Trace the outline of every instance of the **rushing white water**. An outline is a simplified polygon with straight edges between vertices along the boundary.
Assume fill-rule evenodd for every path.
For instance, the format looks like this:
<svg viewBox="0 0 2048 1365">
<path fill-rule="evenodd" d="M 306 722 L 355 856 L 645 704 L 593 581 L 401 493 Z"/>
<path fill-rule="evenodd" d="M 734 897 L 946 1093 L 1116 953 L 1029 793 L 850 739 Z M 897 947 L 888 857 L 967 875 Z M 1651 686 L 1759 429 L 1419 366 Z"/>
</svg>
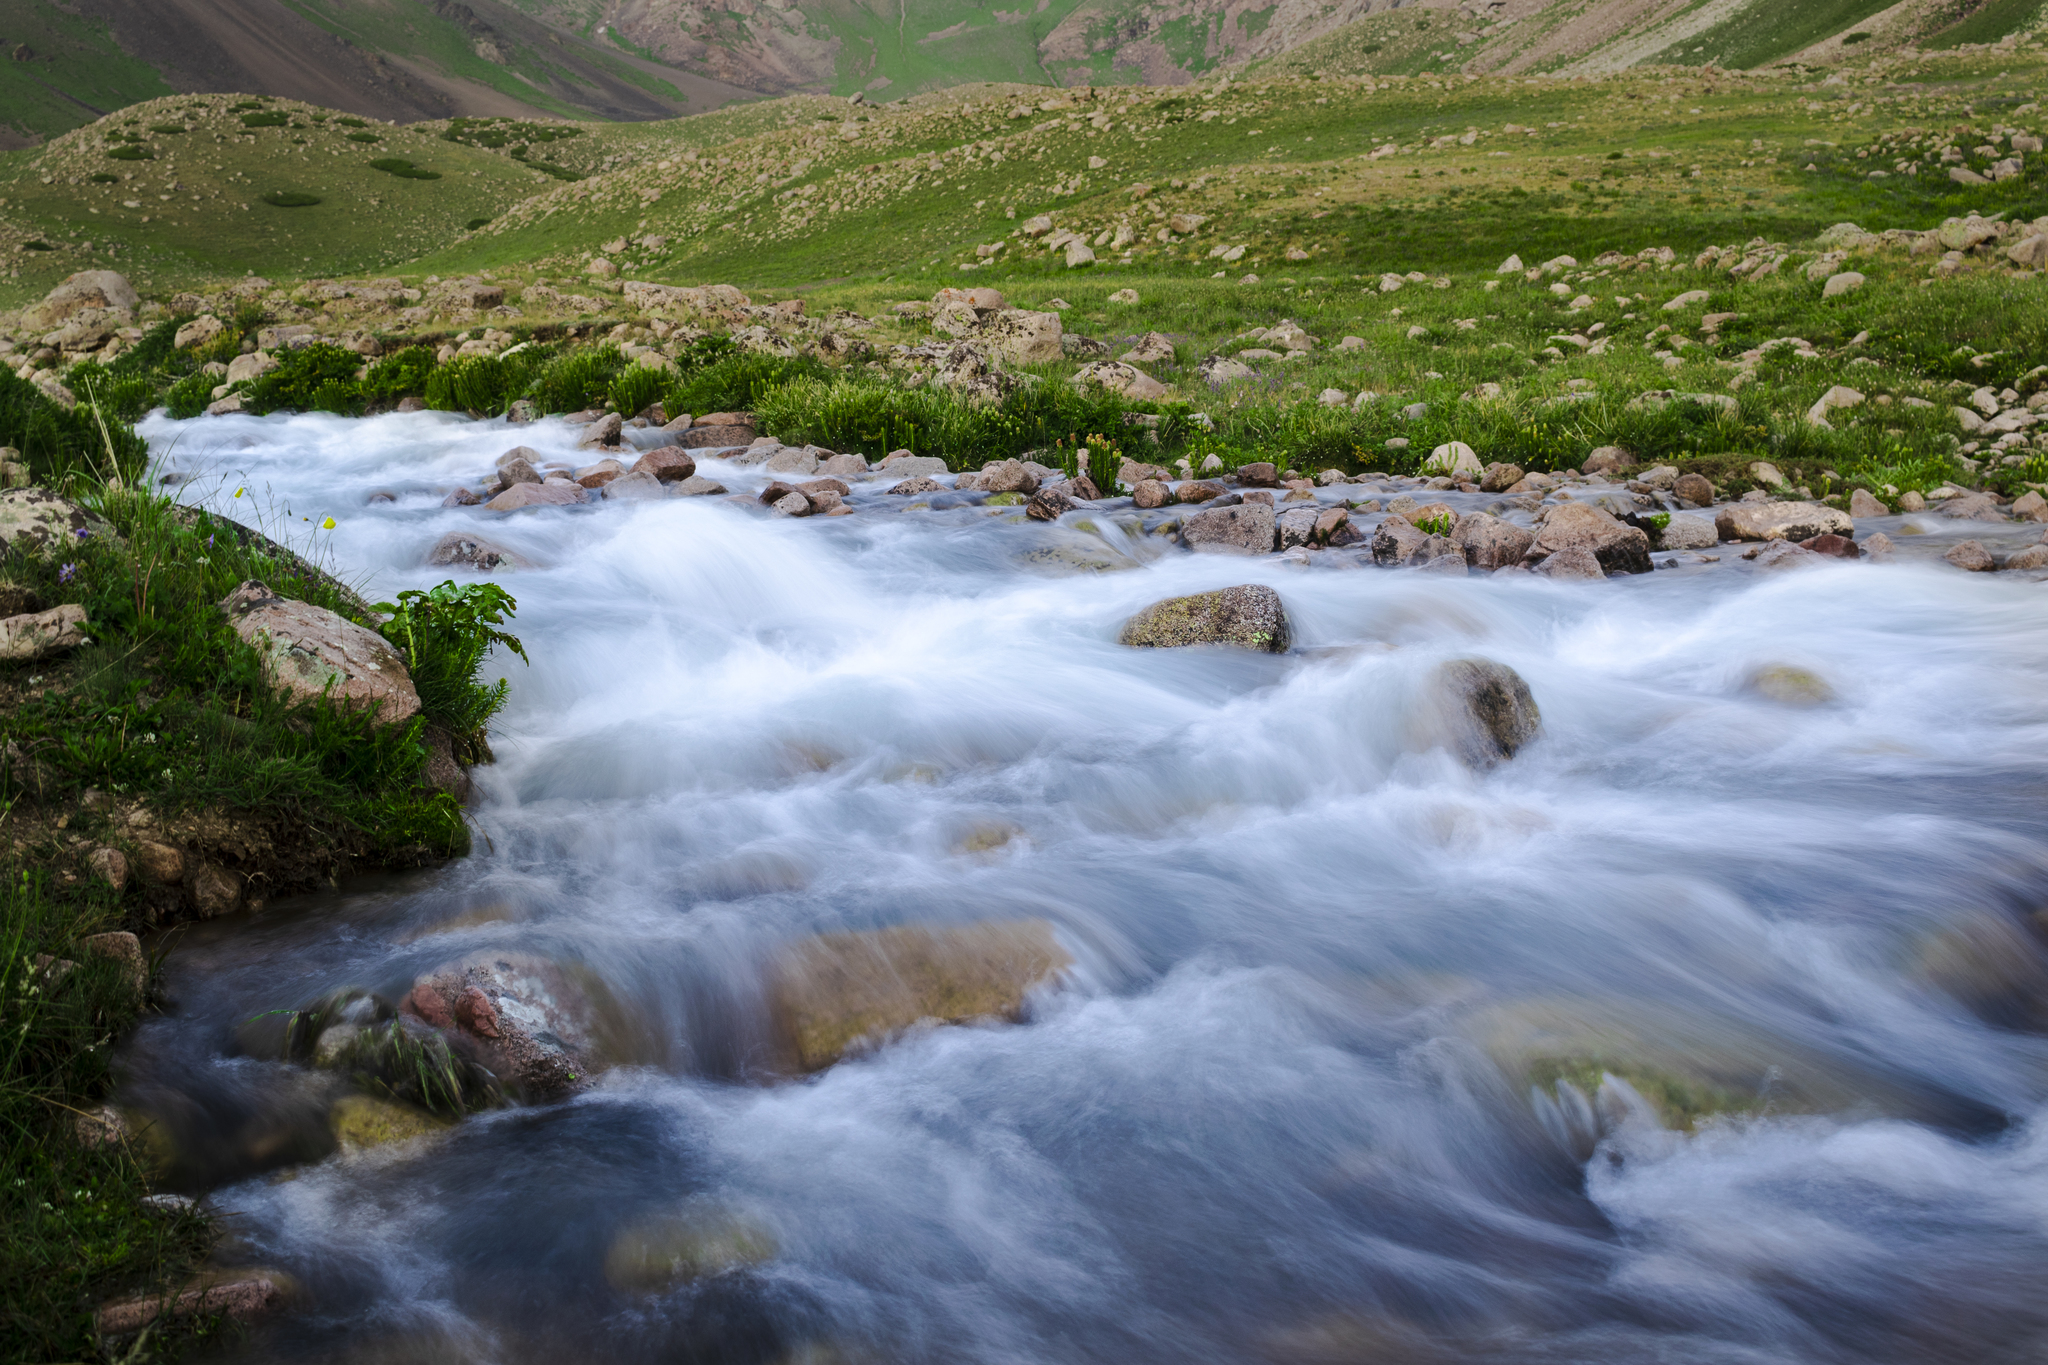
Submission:
<svg viewBox="0 0 2048 1365">
<path fill-rule="evenodd" d="M 234 1118 L 283 1086 L 283 1067 L 225 1055 L 234 1022 L 350 984 L 392 993 L 451 957 L 503 946 L 586 964 L 632 1010 L 643 1058 L 560 1105 L 486 1113 L 431 1148 L 239 1180 L 215 1192 L 254 1259 L 300 1280 L 296 1309 L 251 1340 L 262 1359 L 929 1361 L 2022 1361 L 2048 1343 L 2048 1156 L 2043 1140 L 2045 975 L 2021 919 L 2047 892 L 2048 642 L 2040 584 L 1924 566 L 1855 564 L 1766 577 L 1731 565 L 1586 586 L 1158 553 L 1096 514 L 1103 534 L 1148 562 L 1122 573 L 1050 573 L 1022 553 L 1084 535 L 962 509 L 902 512 L 870 485 L 855 516 L 792 522 L 703 497 L 495 516 L 438 504 L 515 442 L 569 458 L 571 431 L 415 415 L 354 421 L 314 416 L 144 425 L 193 498 L 306 545 L 302 531 L 373 596 L 441 580 L 420 558 L 449 529 L 479 531 L 540 565 L 506 575 L 527 647 L 482 785 L 475 857 L 191 932 L 168 964 L 181 1008 L 133 1047 L 137 1090 Z M 1050 919 L 1078 965 L 1022 1025 L 921 1032 L 803 1083 L 757 1084 L 762 964 L 779 945 L 820 930 L 1029 917 Z M 1602 1140 L 1513 1071 L 1521 1039 L 1548 1034 L 1685 1059 L 1766 1058 L 1787 1080 L 1757 1111 L 1675 1135 L 1612 1111 Z M 1544 736 L 1507 765 L 1476 775 L 1432 745 L 1422 690 L 1433 664 L 1476 653 L 1520 671 L 1543 710 Z M 650 1296 L 608 1287 L 603 1256 L 622 1227 L 697 1207 L 765 1228 L 777 1251 L 765 1264 Z M 1158 597 L 1255 580 L 1279 590 L 1296 625 L 1289 656 L 1120 648 L 1121 621 Z M 1988 933 L 2004 996 L 1942 990 L 1942 946 Z M 1782 663 L 1825 677 L 1836 700 L 1795 709 L 1749 687 L 1757 668 Z M 1022 831 L 995 853 L 960 852 L 965 835 L 995 825 Z M 761 476 L 711 463 L 739 491 Z"/>
</svg>

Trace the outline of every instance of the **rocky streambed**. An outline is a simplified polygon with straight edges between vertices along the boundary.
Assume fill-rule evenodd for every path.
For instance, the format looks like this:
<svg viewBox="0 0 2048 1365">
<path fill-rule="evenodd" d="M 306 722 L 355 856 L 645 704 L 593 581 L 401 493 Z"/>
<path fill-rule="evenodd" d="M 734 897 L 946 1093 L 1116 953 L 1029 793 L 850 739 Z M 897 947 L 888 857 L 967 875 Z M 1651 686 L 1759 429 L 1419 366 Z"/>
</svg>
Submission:
<svg viewBox="0 0 2048 1365">
<path fill-rule="evenodd" d="M 320 532 L 294 539 L 380 596 L 483 571 L 515 592 L 528 653 L 478 788 L 471 858 L 190 926 L 165 959 L 176 1007 L 128 1043 L 122 1102 L 157 1121 L 168 1180 L 232 1219 L 217 1275 L 267 1285 L 238 1353 L 267 1360 L 1883 1361 L 2028 1358 L 2048 1342 L 2040 1128 L 2048 1077 L 2042 588 L 2022 559 L 2039 526 L 1996 504 L 1867 519 L 1783 500 L 1709 504 L 1657 470 L 1553 480 L 1457 466 L 1430 482 L 1134 470 L 1132 498 L 1017 464 L 971 476 L 723 438 L 695 447 L 629 427 L 607 455 L 571 423 L 468 422 L 426 413 L 145 424 L 188 498 Z M 1966 573 L 1947 556 L 1968 541 L 2008 572 Z M 509 512 L 487 506 L 519 487 L 569 490 Z"/>
</svg>

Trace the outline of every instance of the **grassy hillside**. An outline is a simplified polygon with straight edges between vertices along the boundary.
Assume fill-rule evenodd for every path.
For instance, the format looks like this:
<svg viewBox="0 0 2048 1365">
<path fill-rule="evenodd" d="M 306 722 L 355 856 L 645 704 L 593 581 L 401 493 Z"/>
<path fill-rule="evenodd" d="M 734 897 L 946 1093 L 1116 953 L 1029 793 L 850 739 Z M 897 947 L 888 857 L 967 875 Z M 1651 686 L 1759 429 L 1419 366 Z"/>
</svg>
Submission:
<svg viewBox="0 0 2048 1365">
<path fill-rule="evenodd" d="M 371 271 L 445 274 L 478 270 L 580 283 L 605 242 L 634 239 L 611 263 L 625 278 L 783 286 L 882 274 L 985 281 L 1069 273 L 1015 230 L 1036 214 L 1097 240 L 1095 271 L 1373 273 L 1491 266 L 1512 251 L 1527 259 L 1763 238 L 1800 239 L 1843 219 L 1871 228 L 1924 227 L 1968 211 L 2032 216 L 2048 210 L 2041 157 L 2000 183 L 1956 184 L 1938 153 L 1952 127 L 2038 129 L 2042 47 L 2025 41 L 1990 52 L 1878 57 L 1820 82 L 1791 69 L 1751 75 L 1668 68 L 1579 81 L 1299 74 L 1282 62 L 1258 80 L 1062 93 L 1021 85 L 973 85 L 874 108 L 811 95 L 759 102 L 674 121 L 600 125 L 506 119 L 363 126 L 304 104 L 224 98 L 154 100 L 35 150 L 0 157 L 0 247 L 16 299 L 88 264 L 113 264 L 160 285 L 250 271 L 282 279 Z M 408 179 L 375 168 L 392 157 L 440 178 Z M 1981 132 L 1954 152 L 1982 171 Z M 265 201 L 283 192 L 323 201 L 294 209 Z M 1169 229 L 1175 214 L 1202 217 L 1194 232 Z M 1005 248 L 984 265 L 973 249 L 1001 241 Z"/>
</svg>

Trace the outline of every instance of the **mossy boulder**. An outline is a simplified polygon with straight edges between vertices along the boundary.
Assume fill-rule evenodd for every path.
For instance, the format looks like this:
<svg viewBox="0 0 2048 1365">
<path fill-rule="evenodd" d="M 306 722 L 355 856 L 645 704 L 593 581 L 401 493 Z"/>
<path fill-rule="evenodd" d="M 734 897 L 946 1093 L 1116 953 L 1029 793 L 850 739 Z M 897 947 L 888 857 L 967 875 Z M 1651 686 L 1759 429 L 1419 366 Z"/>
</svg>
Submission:
<svg viewBox="0 0 2048 1365">
<path fill-rule="evenodd" d="M 1217 644 L 1272 653 L 1284 653 L 1291 647 L 1293 628 L 1278 593 L 1263 584 L 1240 585 L 1200 594 L 1166 599 L 1148 606 L 1127 621 L 1119 634 L 1119 643 L 1129 647 L 1171 648 L 1205 644 Z"/>
</svg>

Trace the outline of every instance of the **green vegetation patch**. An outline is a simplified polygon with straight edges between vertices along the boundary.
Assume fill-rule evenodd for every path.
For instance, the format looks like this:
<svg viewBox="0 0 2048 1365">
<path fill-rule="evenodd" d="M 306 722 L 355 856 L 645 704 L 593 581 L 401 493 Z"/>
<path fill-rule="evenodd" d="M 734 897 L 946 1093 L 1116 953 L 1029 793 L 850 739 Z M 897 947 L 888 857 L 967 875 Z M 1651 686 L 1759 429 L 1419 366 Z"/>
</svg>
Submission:
<svg viewBox="0 0 2048 1365">
<path fill-rule="evenodd" d="M 347 140 L 363 144 L 375 144 L 382 140 L 379 135 L 366 132 L 355 132 L 347 135 Z"/>
<path fill-rule="evenodd" d="M 441 173 L 417 167 L 412 161 L 399 158 L 382 158 L 369 163 L 373 169 L 401 178 L 419 180 L 437 180 L 441 178 Z"/>
<path fill-rule="evenodd" d="M 107 155 L 112 159 L 131 161 L 153 160 L 154 156 L 149 148 L 140 144 L 122 144 L 108 149 Z"/>
<path fill-rule="evenodd" d="M 288 115 L 280 111 L 266 111 L 243 114 L 240 121 L 245 128 L 253 129 L 269 127 L 283 127 L 288 125 L 290 121 Z"/>
<path fill-rule="evenodd" d="M 262 196 L 262 201 L 275 207 L 284 208 L 296 208 L 316 206 L 322 202 L 321 197 L 298 191 L 281 191 L 269 192 Z"/>
</svg>

